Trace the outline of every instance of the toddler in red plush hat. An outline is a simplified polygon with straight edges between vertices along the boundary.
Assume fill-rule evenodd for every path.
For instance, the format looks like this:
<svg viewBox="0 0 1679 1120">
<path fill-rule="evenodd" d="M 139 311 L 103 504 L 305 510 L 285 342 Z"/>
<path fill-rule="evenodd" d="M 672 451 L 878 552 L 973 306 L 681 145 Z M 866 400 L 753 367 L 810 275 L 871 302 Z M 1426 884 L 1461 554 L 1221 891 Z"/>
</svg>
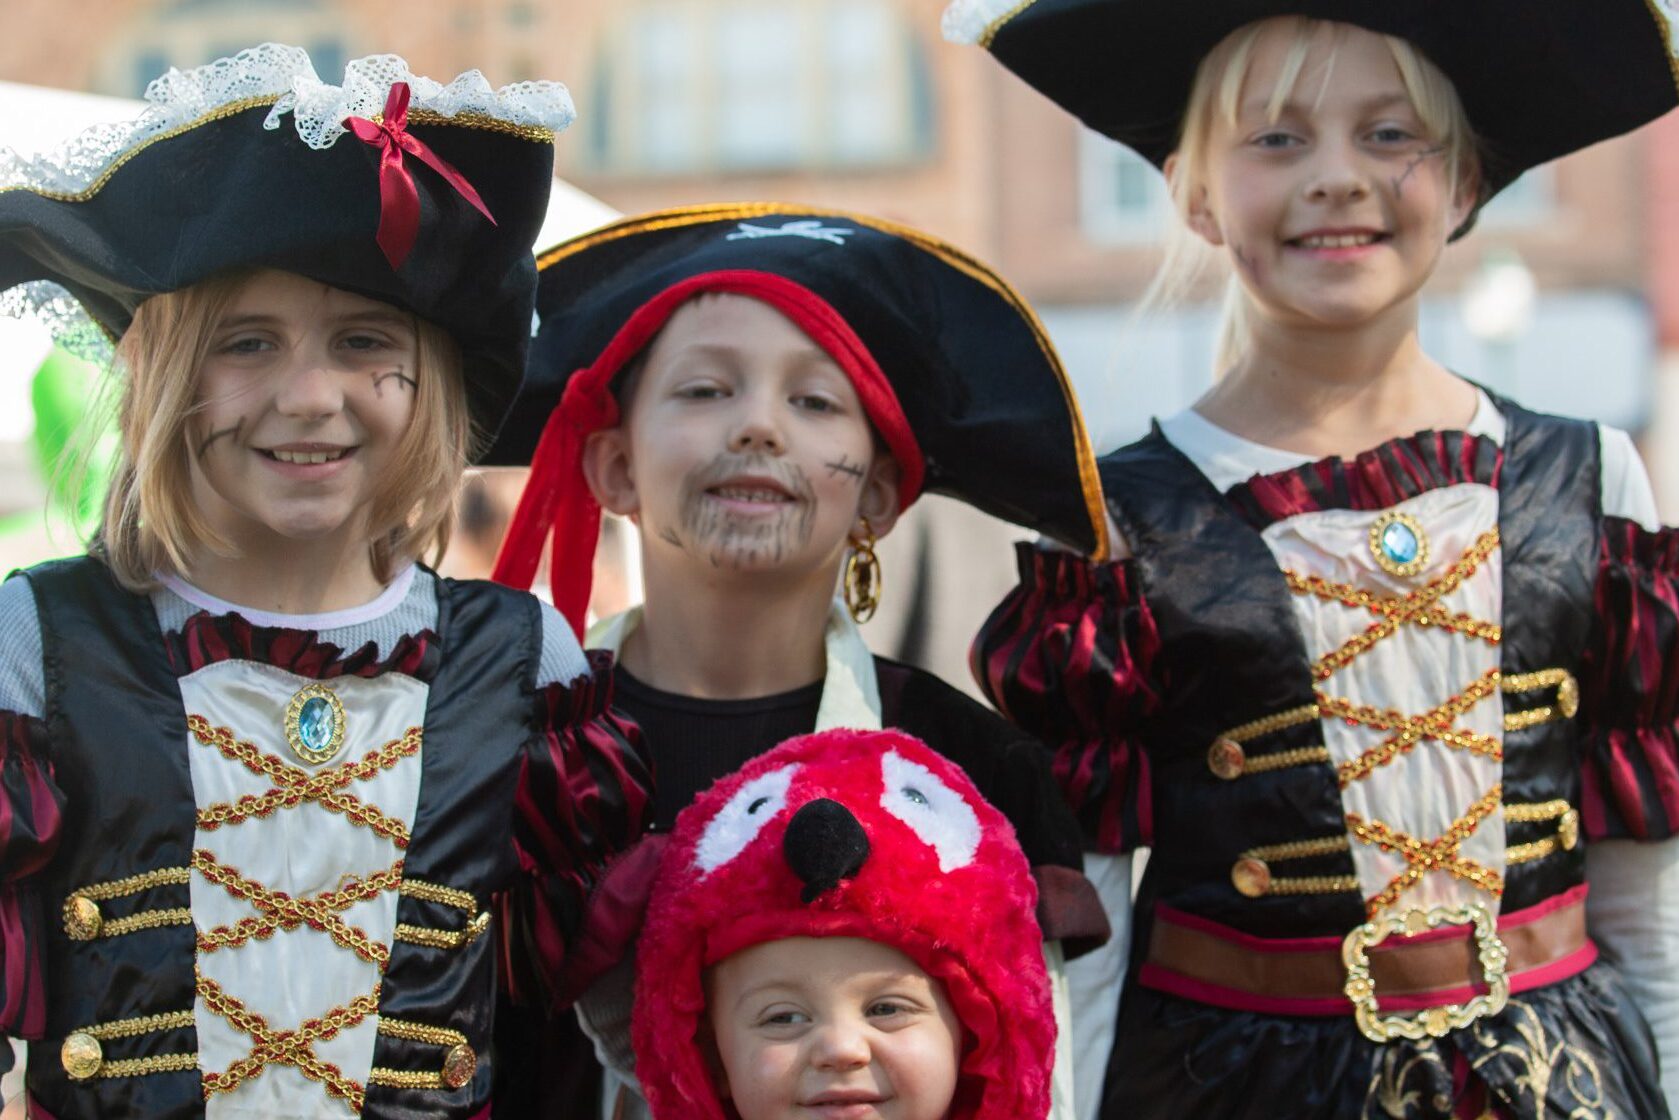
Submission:
<svg viewBox="0 0 1679 1120">
<path fill-rule="evenodd" d="M 769 1120 L 812 1115 L 861 1120 L 1033 1120 L 1047 1113 L 1054 1033 L 1048 982 L 1031 918 L 1035 889 L 1012 829 L 956 766 L 909 736 L 894 732 L 831 731 L 791 740 L 720 782 L 682 813 L 661 860 L 640 948 L 634 1035 L 640 1077 L 656 1120 Z"/>
</svg>

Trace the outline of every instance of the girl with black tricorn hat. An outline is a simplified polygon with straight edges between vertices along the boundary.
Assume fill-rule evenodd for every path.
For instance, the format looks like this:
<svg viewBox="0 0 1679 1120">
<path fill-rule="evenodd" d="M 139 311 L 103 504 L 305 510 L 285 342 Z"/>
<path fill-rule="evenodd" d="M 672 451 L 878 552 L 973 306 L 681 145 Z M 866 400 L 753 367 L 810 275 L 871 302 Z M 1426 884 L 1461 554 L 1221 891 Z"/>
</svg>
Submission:
<svg viewBox="0 0 1679 1120">
<path fill-rule="evenodd" d="M 140 119 L 83 135 L 54 157 L 0 164 L 0 285 L 14 309 L 37 309 L 82 343 L 115 342 L 121 456 L 90 554 L 30 569 L 0 586 L 6 645 L 0 664 L 0 955 L 0 1024 L 29 1042 L 30 1116 L 487 1116 L 491 1075 L 488 1046 L 498 955 L 556 969 L 583 895 L 608 854 L 635 835 L 648 794 L 643 760 L 599 711 L 606 689 L 558 614 L 500 586 L 442 580 L 417 563 L 447 542 L 454 487 L 515 396 L 530 332 L 536 269 L 530 251 L 551 184 L 553 136 L 573 115 L 563 86 L 533 82 L 493 90 L 473 71 L 442 87 L 388 55 L 353 61 L 340 87 L 320 81 L 302 50 L 269 44 L 154 83 Z"/>
<path fill-rule="evenodd" d="M 992 270 L 936 237 L 871 217 L 791 204 L 712 204 L 628 218 L 540 254 L 539 327 L 526 386 L 490 460 L 531 463 L 531 477 L 498 561 L 497 577 L 527 587 L 551 533 L 553 600 L 581 626 L 601 508 L 636 519 L 641 531 L 644 606 L 599 624 L 587 643 L 619 650 L 615 703 L 643 730 L 657 773 L 653 827 L 667 832 L 679 812 L 714 781 L 788 737 L 834 727 L 905 729 L 957 763 L 1012 822 L 1042 887 L 1041 925 L 1051 956 L 1107 936 L 1095 893 L 1081 875 L 1077 833 L 1037 743 L 931 674 L 869 654 L 858 629 L 880 593 L 874 543 L 923 491 L 942 492 L 1093 550 L 1102 547 L 1101 507 L 1088 445 L 1061 365 L 1029 306 Z M 630 990 L 620 970 L 581 1003 L 584 1018 L 628 1080 Z M 615 886 L 634 896 L 634 867 L 627 858 Z M 622 936 L 640 921 L 632 905 L 614 931 Z"/>
<path fill-rule="evenodd" d="M 1679 839 L 1679 707 L 1675 553 L 1628 437 L 1592 424 L 1533 414 L 1445 370 L 1418 346 L 1418 296 L 1448 241 L 1466 230 L 1482 204 L 1526 168 L 1647 122 L 1678 102 L 1671 5 L 1619 0 L 1596 3 L 1098 0 L 957 0 L 945 13 L 950 36 L 982 43 L 1008 67 L 1093 126 L 1164 166 L 1182 227 L 1160 284 L 1173 288 L 1188 244 L 1213 246 L 1235 274 L 1217 384 L 1196 404 L 1100 462 L 1118 560 L 1024 551 L 1021 584 L 981 630 L 973 661 L 997 705 L 1057 748 L 1057 771 L 1101 866 L 1148 846 L 1130 962 L 1076 996 L 1120 1019 L 1083 1037 L 1107 1069 L 1101 1116 L 1401 1117 L 1670 1114 L 1657 1069 L 1679 1070 Z"/>
</svg>

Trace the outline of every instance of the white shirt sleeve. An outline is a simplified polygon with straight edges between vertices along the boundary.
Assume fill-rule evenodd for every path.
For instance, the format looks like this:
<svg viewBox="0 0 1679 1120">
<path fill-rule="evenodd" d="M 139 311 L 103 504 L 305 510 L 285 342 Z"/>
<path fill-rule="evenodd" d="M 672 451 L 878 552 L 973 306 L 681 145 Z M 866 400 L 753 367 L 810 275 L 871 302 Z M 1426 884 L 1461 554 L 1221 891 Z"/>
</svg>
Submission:
<svg viewBox="0 0 1679 1120">
<path fill-rule="evenodd" d="M 540 602 L 542 622 L 542 648 L 537 683 L 538 688 L 555 683 L 567 684 L 590 671 L 589 663 L 569 623 L 551 604 Z"/>
<path fill-rule="evenodd" d="M 1644 465 L 1629 435 L 1625 431 L 1599 424 L 1601 459 L 1600 463 L 1602 508 L 1605 515 L 1625 518 L 1652 532 L 1661 527 L 1652 486 Z"/>
<path fill-rule="evenodd" d="M 1679 838 L 1655 842 L 1612 840 L 1594 842 L 1587 847 L 1588 930 L 1605 958 L 1616 965 L 1655 1035 L 1662 1073 L 1662 1086 L 1671 1109 L 1679 1109 Z"/>
</svg>

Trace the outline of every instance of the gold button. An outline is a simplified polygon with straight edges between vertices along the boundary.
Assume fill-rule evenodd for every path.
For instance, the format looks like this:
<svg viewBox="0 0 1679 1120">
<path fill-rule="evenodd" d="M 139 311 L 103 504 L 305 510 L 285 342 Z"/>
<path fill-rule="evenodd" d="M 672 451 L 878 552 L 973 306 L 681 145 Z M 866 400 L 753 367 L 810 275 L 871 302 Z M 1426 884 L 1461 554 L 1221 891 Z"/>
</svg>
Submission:
<svg viewBox="0 0 1679 1120">
<path fill-rule="evenodd" d="M 477 1059 L 474 1049 L 468 1044 L 462 1043 L 452 1047 L 445 1056 L 441 1077 L 443 1084 L 450 1089 L 460 1089 L 472 1081 L 477 1069 Z"/>
<path fill-rule="evenodd" d="M 76 1081 L 82 1081 L 94 1077 L 99 1071 L 103 1062 L 102 1048 L 98 1040 L 88 1033 L 79 1031 L 68 1035 L 61 1046 L 61 1060 L 65 1071 L 69 1078 Z"/>
<path fill-rule="evenodd" d="M 1223 780 L 1232 780 L 1241 776 L 1245 767 L 1245 753 L 1239 742 L 1227 737 L 1222 737 L 1214 741 L 1207 754 L 1208 767 L 1213 774 Z"/>
<path fill-rule="evenodd" d="M 1557 707 L 1564 718 L 1572 719 L 1578 711 L 1580 695 L 1578 683 L 1572 675 L 1566 675 L 1557 687 Z"/>
<path fill-rule="evenodd" d="M 490 922 L 490 913 L 486 911 L 481 911 L 467 924 L 464 933 L 463 944 L 469 945 L 475 941 L 487 928 Z"/>
<path fill-rule="evenodd" d="M 1268 893 L 1271 882 L 1270 867 L 1263 861 L 1255 858 L 1247 857 L 1237 861 L 1232 870 L 1232 881 L 1239 893 L 1250 898 L 1258 898 Z"/>
<path fill-rule="evenodd" d="M 1579 814 L 1577 810 L 1571 808 L 1565 812 L 1559 820 L 1558 831 L 1558 840 L 1564 850 L 1573 850 L 1579 843 Z"/>
<path fill-rule="evenodd" d="M 102 926 L 102 916 L 99 906 L 91 899 L 81 895 L 71 895 L 64 903 L 63 913 L 66 932 L 71 939 L 81 941 L 90 940 L 98 936 Z"/>
</svg>

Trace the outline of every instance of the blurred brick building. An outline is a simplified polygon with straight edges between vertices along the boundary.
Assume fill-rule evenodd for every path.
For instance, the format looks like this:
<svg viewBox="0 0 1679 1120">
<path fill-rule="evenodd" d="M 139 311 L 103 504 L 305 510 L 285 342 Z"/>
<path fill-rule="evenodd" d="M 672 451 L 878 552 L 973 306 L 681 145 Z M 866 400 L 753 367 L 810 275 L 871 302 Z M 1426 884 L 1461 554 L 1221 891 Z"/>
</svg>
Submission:
<svg viewBox="0 0 1679 1120">
<path fill-rule="evenodd" d="M 0 9 L 0 78 L 132 96 L 167 64 L 190 66 L 266 38 L 307 46 L 330 81 L 345 59 L 376 50 L 403 54 L 418 72 L 444 77 L 477 66 L 495 83 L 552 76 L 570 84 L 581 118 L 559 143 L 560 174 L 623 211 L 731 198 L 758 197 L 816 202 L 876 213 L 927 228 L 992 262 L 1039 307 L 1081 393 L 1098 443 L 1109 446 L 1140 433 L 1148 415 L 1182 407 L 1210 381 L 1213 310 L 1200 305 L 1133 325 L 1124 311 L 1147 284 L 1169 216 L 1158 175 L 1124 150 L 1091 135 L 998 68 L 982 51 L 945 45 L 938 29 L 942 0 L 415 0 L 400 6 L 367 0 L 8 0 Z M 1445 362 L 1541 408 L 1594 416 L 1633 430 L 1652 457 L 1669 516 L 1679 516 L 1679 390 L 1664 392 L 1659 339 L 1679 350 L 1679 171 L 1679 121 L 1602 146 L 1526 176 L 1488 210 L 1474 234 L 1449 250 L 1424 311 L 1425 344 Z M 935 519 L 960 521 L 961 565 L 895 560 L 890 576 L 924 589 L 914 601 L 962 602 L 967 615 L 951 634 L 932 635 L 919 619 L 900 620 L 916 649 L 951 676 L 959 630 L 1010 576 L 1006 550 L 974 546 L 973 537 L 1004 533 L 946 508 Z M 1492 260 L 1521 259 L 1534 282 L 1532 303 L 1508 308 L 1486 328 L 1463 297 Z M 951 530 L 932 531 L 921 518 L 894 536 L 938 546 Z"/>
</svg>

